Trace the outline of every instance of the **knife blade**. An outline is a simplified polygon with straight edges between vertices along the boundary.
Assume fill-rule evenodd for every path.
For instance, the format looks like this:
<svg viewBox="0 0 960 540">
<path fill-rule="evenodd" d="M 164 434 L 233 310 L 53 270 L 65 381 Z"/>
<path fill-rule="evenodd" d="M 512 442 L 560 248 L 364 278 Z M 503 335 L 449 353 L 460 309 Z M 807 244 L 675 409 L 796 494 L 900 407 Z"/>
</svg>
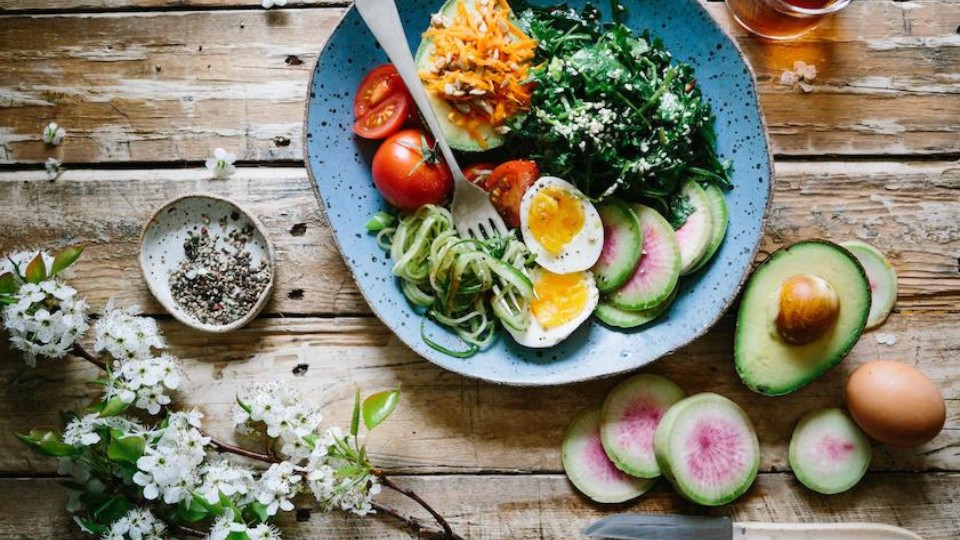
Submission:
<svg viewBox="0 0 960 540">
<path fill-rule="evenodd" d="M 587 527 L 583 532 L 584 536 L 622 540 L 731 540 L 733 536 L 733 526 L 731 520 L 725 517 L 690 516 L 672 515 L 619 514 L 603 518 Z"/>
<path fill-rule="evenodd" d="M 876 523 L 790 523 L 732 522 L 729 518 L 696 516 L 621 514 L 603 518 L 584 529 L 583 534 L 589 537 L 623 540 L 922 540 L 920 536 L 904 528 Z"/>
</svg>

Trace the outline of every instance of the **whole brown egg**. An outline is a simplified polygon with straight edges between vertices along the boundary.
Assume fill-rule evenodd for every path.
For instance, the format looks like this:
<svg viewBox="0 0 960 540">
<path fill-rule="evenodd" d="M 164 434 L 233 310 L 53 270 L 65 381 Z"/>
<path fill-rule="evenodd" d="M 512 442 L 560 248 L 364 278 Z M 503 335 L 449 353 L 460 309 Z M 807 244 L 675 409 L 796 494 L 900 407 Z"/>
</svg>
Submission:
<svg viewBox="0 0 960 540">
<path fill-rule="evenodd" d="M 866 363 L 855 370 L 847 380 L 845 391 L 847 406 L 856 423 L 870 436 L 879 442 L 892 446 L 911 447 L 923 444 L 933 439 L 943 428 L 946 415 L 944 398 L 935 383 L 916 368 L 899 362 L 880 360 Z"/>
</svg>

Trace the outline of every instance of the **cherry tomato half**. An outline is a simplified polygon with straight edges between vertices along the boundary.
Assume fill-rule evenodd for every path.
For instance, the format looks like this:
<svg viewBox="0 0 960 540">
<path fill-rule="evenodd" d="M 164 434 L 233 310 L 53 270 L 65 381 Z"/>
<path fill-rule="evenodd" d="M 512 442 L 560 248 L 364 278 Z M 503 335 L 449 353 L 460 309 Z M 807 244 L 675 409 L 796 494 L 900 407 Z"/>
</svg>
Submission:
<svg viewBox="0 0 960 540">
<path fill-rule="evenodd" d="M 378 104 L 364 116 L 358 118 L 353 127 L 354 132 L 361 137 L 368 139 L 383 139 L 398 131 L 407 120 L 411 105 L 410 98 L 400 93 L 396 93 L 389 96 Z"/>
<path fill-rule="evenodd" d="M 417 129 L 407 129 L 398 132 L 387 139 L 375 153 L 372 165 L 372 176 L 377 189 L 388 202 L 401 210 L 413 211 L 425 204 L 443 204 L 449 198 L 453 188 L 453 180 L 450 170 L 433 149 L 434 143 L 430 136 Z"/>
<path fill-rule="evenodd" d="M 539 169 L 535 162 L 524 160 L 512 160 L 497 166 L 486 180 L 486 188 L 490 195 L 491 202 L 503 218 L 508 227 L 520 227 L 520 206 L 523 195 L 536 181 L 539 177 Z"/>
<path fill-rule="evenodd" d="M 486 190 L 486 182 L 496 165 L 492 163 L 477 163 L 467 166 L 463 171 L 463 172 L 467 180 L 476 185 Z"/>
<path fill-rule="evenodd" d="M 355 118 L 359 119 L 372 110 L 389 96 L 399 92 L 408 93 L 398 73 L 392 64 L 384 64 L 373 69 L 364 77 L 358 87 L 354 101 Z"/>
</svg>

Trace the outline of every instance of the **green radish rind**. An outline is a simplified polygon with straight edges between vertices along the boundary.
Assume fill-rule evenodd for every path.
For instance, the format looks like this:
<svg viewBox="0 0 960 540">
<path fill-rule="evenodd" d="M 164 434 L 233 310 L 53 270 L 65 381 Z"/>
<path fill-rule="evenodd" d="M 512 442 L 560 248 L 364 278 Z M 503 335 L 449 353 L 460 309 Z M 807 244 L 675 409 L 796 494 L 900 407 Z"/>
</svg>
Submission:
<svg viewBox="0 0 960 540">
<path fill-rule="evenodd" d="M 643 479 L 631 477 L 617 468 L 608 458 L 600 440 L 601 406 L 595 405 L 580 412 L 571 422 L 564 433 L 561 453 L 562 465 L 568 478 L 577 489 L 592 500 L 601 503 L 620 503 L 636 498 L 648 491 L 655 483 L 656 479 Z"/>
<path fill-rule="evenodd" d="M 798 480 L 808 488 L 821 494 L 830 495 L 847 491 L 857 484 L 865 474 L 872 458 L 871 442 L 849 415 L 837 408 L 814 410 L 800 420 L 792 435 L 789 448 L 789 459 L 791 467 Z"/>
<path fill-rule="evenodd" d="M 823 240 L 805 240 L 780 249 L 771 255 L 756 269 L 745 287 L 740 303 L 734 339 L 735 367 L 742 381 L 753 391 L 768 396 L 780 396 L 796 391 L 818 378 L 842 361 L 857 342 L 865 327 L 871 303 L 870 287 L 863 267 L 851 253 L 839 245 Z M 799 274 L 813 274 L 828 280 L 840 298 L 840 310 L 837 321 L 827 333 L 810 343 L 799 345 L 788 344 L 778 336 L 774 321 L 776 313 L 773 309 L 780 285 L 788 278 Z"/>
<path fill-rule="evenodd" d="M 666 299 L 659 304 L 649 309 L 638 311 L 629 311 L 620 309 L 612 305 L 606 301 L 601 301 L 594 312 L 594 314 L 600 321 L 609 326 L 626 329 L 639 327 L 649 323 L 655 320 L 667 312 L 676 297 L 679 286 Z"/>
<path fill-rule="evenodd" d="M 686 275 L 692 272 L 706 253 L 713 235 L 713 221 L 711 203 L 705 192 L 695 180 L 687 180 L 681 187 L 680 194 L 686 197 L 693 210 L 687 217 L 685 223 L 675 231 L 680 249 L 680 275 Z"/>
<path fill-rule="evenodd" d="M 744 411 L 733 401 L 713 393 L 701 393 L 684 399 L 674 404 L 660 421 L 654 439 L 654 449 L 658 464 L 663 474 L 679 493 L 692 502 L 707 506 L 718 506 L 732 502 L 745 493 L 754 482 L 759 471 L 760 459 L 759 442 L 751 421 Z M 699 457 L 701 463 L 709 458 L 713 460 L 715 465 L 736 468 L 725 474 L 731 477 L 721 485 L 711 487 L 697 477 L 691 464 Z M 704 446 L 702 438 L 710 433 L 723 438 L 723 449 L 729 450 L 732 444 L 738 456 L 705 456 L 715 444 Z M 716 467 L 711 468 L 709 462 L 701 466 L 711 470 L 701 471 L 701 475 L 715 478 L 721 474 Z"/>
<path fill-rule="evenodd" d="M 640 374 L 621 382 L 608 395 L 601 410 L 600 438 L 607 455 L 617 468 L 633 476 L 641 478 L 658 478 L 661 474 L 653 449 L 653 438 L 659 421 L 671 406 L 685 397 L 684 391 L 674 382 L 664 377 L 651 374 Z"/>
<path fill-rule="evenodd" d="M 649 309 L 663 302 L 676 287 L 680 274 L 680 250 L 673 227 L 655 210 L 640 204 L 633 204 L 632 208 L 639 218 L 643 232 L 644 247 L 639 264 L 625 284 L 607 297 L 607 302 L 620 309 L 630 311 L 639 311 Z"/>
<path fill-rule="evenodd" d="M 871 245 L 860 241 L 849 241 L 839 244 L 854 255 L 864 268 L 871 288 L 871 307 L 865 329 L 872 329 L 883 323 L 892 311 L 898 295 L 898 279 L 894 267 L 878 249 Z"/>
<path fill-rule="evenodd" d="M 724 192 L 717 186 L 712 184 L 703 189 L 710 203 L 712 222 L 712 235 L 706 251 L 703 256 L 691 270 L 689 273 L 697 272 L 705 266 L 713 259 L 724 239 L 728 228 L 729 220 L 729 214 Z"/>
<path fill-rule="evenodd" d="M 595 277 L 598 290 L 602 293 L 608 293 L 620 287 L 630 278 L 640 259 L 643 247 L 643 231 L 638 217 L 629 205 L 618 200 L 611 200 L 597 207 L 604 229 L 604 247 L 598 260 L 592 269 Z M 610 243 L 615 243 L 615 247 L 610 247 Z M 611 255 L 610 250 L 615 251 Z"/>
</svg>

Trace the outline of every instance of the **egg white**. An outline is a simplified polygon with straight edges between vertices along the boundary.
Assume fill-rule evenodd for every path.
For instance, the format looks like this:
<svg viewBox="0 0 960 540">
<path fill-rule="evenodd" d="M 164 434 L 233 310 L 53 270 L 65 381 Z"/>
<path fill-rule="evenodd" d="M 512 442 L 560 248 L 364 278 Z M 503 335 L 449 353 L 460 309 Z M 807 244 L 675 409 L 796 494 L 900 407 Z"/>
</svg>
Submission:
<svg viewBox="0 0 960 540">
<path fill-rule="evenodd" d="M 564 340 L 586 321 L 597 307 L 599 300 L 599 294 L 593 274 L 588 271 L 577 272 L 588 286 L 587 300 L 581 312 L 571 320 L 561 325 L 551 328 L 544 328 L 535 317 L 531 310 L 529 318 L 529 324 L 524 331 L 518 331 L 505 325 L 506 329 L 518 344 L 531 348 L 545 348 L 554 346 Z M 534 268 L 531 272 L 531 280 L 536 284 L 539 280 L 541 268 Z"/>
<path fill-rule="evenodd" d="M 521 201 L 520 210 L 521 230 L 525 245 L 536 257 L 536 262 L 546 269 L 558 274 L 567 274 L 587 270 L 594 266 L 600 256 L 604 239 L 602 223 L 598 211 L 575 186 L 559 178 L 546 176 L 540 178 L 525 193 Z M 533 235 L 530 230 L 528 216 L 535 194 L 548 187 L 555 187 L 571 194 L 579 200 L 584 214 L 584 224 L 579 233 L 556 255 L 549 252 Z"/>
</svg>

